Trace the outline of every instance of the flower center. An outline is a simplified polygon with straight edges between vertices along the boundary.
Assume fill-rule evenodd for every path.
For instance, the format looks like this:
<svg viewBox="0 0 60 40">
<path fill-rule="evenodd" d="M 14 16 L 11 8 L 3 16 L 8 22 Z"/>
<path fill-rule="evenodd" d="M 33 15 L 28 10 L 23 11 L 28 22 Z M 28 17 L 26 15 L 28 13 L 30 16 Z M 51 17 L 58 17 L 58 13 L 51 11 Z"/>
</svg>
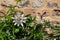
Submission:
<svg viewBox="0 0 60 40">
<path fill-rule="evenodd" d="M 20 15 L 17 19 L 17 20 L 21 20 L 22 18 Z"/>
</svg>

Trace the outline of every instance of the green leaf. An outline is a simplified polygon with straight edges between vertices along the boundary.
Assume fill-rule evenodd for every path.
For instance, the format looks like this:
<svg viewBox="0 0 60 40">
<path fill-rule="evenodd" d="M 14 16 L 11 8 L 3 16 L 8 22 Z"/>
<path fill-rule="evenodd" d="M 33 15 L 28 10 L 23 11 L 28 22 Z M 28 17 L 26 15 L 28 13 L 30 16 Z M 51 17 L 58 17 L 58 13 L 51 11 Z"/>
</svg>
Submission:
<svg viewBox="0 0 60 40">
<path fill-rule="evenodd" d="M 19 29 L 15 29 L 15 33 L 19 32 Z"/>
</svg>

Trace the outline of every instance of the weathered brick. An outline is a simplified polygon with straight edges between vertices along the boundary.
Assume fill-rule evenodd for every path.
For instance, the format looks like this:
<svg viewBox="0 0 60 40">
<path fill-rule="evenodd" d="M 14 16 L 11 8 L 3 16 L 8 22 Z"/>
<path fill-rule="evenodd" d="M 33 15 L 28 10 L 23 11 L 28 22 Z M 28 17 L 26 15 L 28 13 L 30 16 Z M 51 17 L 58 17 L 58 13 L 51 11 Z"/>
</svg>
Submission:
<svg viewBox="0 0 60 40">
<path fill-rule="evenodd" d="M 58 13 L 52 10 L 56 9 L 59 9 L 60 10 L 60 0 L 43 0 L 44 4 L 45 2 L 44 6 L 35 8 L 33 8 L 32 2 L 35 0 L 29 0 L 30 4 L 29 5 L 31 6 L 26 7 L 24 6 L 23 8 L 19 8 L 18 5 L 17 3 L 16 5 L 16 1 L 12 0 L 7 0 L 6 3 L 3 2 L 3 0 L 0 0 L 0 4 L 4 4 L 4 5 L 7 4 L 14 6 L 17 5 L 17 7 L 15 7 L 15 10 L 18 11 L 23 11 L 25 15 L 30 14 L 32 15 L 32 17 L 36 16 L 38 13 L 41 18 L 42 15 L 42 19 L 48 20 L 51 21 L 55 21 L 60 22 L 60 12 L 57 14 Z M 59 6 L 57 8 L 53 7 L 48 7 L 47 3 L 49 2 L 55 3 Z M 9 9 L 5 7 L 0 5 L 0 12 L 6 13 L 8 10 Z M 56 5 L 55 4 L 55 6 L 56 6 Z"/>
</svg>

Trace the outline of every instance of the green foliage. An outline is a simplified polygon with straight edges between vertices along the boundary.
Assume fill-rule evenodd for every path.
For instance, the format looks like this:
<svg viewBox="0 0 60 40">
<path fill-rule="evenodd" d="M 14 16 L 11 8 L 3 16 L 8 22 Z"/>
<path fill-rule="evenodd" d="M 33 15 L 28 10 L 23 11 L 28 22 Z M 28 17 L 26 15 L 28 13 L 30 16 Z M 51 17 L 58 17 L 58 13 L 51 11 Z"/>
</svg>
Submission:
<svg viewBox="0 0 60 40">
<path fill-rule="evenodd" d="M 0 40 L 45 40 L 46 39 L 46 40 L 54 40 L 54 38 L 57 38 L 58 37 L 59 38 L 60 35 L 60 30 L 54 29 L 60 27 L 59 25 L 60 25 L 60 24 L 57 24 L 58 25 L 53 26 L 50 24 L 50 22 L 44 21 L 44 24 L 39 24 L 36 22 L 36 17 L 32 18 L 32 16 L 29 14 L 24 17 L 27 17 L 26 22 L 25 23 L 23 23 L 23 26 L 20 25 L 20 26 L 14 25 L 14 23 L 13 23 L 13 19 L 11 18 L 15 15 L 12 14 L 12 12 L 15 12 L 15 10 L 14 9 L 15 7 L 12 6 L 9 6 L 9 8 L 10 10 L 7 13 L 4 14 L 3 12 L 4 16 L 3 17 L 5 18 L 5 20 L 0 20 Z M 56 34 L 53 33 L 53 34 L 49 34 L 45 31 L 45 28 L 51 28 L 52 31 L 56 31 Z M 32 25 L 32 23 L 35 23 Z M 21 13 L 23 13 L 22 11 Z M 46 35 L 48 36 L 46 37 Z M 45 26 L 43 27 L 43 26 Z M 49 38 L 47 39 L 47 38 Z M 1 17 L 2 18 L 2 17 Z"/>
</svg>

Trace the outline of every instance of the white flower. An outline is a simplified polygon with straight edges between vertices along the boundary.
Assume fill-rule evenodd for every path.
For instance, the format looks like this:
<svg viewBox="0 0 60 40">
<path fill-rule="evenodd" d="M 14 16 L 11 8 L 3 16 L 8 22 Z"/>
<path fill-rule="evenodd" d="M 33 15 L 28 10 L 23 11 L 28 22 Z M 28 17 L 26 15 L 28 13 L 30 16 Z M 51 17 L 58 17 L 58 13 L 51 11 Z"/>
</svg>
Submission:
<svg viewBox="0 0 60 40">
<path fill-rule="evenodd" d="M 43 24 L 44 22 L 45 21 L 41 19 L 40 16 L 37 15 L 36 18 L 37 23 L 39 24 Z"/>
<path fill-rule="evenodd" d="M 33 4 L 33 7 L 39 7 L 43 5 L 44 4 L 42 0 L 34 0 L 32 4 Z"/>
<path fill-rule="evenodd" d="M 19 13 L 13 17 L 14 21 L 12 21 L 16 24 L 13 24 L 18 26 L 21 25 L 22 27 L 24 22 L 25 24 L 26 16 L 25 18 L 24 14 Z"/>
<path fill-rule="evenodd" d="M 37 23 L 41 24 L 44 24 L 44 20 L 41 20 Z"/>
<path fill-rule="evenodd" d="M 56 40 L 56 38 L 53 39 Z"/>
</svg>

